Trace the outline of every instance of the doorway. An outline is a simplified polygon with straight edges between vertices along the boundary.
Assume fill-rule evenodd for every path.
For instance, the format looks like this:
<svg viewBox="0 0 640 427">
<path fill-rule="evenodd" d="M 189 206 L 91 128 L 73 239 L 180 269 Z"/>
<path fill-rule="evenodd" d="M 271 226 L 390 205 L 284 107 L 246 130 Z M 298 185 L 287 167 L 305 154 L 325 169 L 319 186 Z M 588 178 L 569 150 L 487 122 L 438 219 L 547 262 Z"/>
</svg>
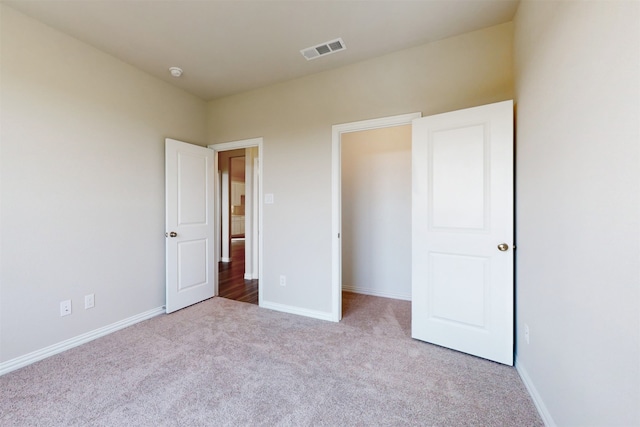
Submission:
<svg viewBox="0 0 640 427">
<path fill-rule="evenodd" d="M 341 138 L 342 248 L 342 292 L 348 292 L 411 301 L 411 124 L 344 133 Z M 342 313 L 346 315 L 346 305 Z"/>
<path fill-rule="evenodd" d="M 343 124 L 333 126 L 332 131 L 332 227 L 333 234 L 332 251 L 332 303 L 333 311 L 331 317 L 333 321 L 340 321 L 342 317 L 343 260 L 342 217 L 343 210 L 342 193 L 342 138 L 349 133 L 407 125 L 411 125 L 413 119 L 422 117 L 420 112 L 402 115 Z"/>
<path fill-rule="evenodd" d="M 208 146 L 215 151 L 216 177 L 216 193 L 217 207 L 215 215 L 217 275 L 216 286 L 216 296 L 261 305 L 261 286 L 260 282 L 262 245 L 261 233 L 262 217 L 261 207 L 262 193 L 261 170 L 262 138 L 252 139 Z"/>
<path fill-rule="evenodd" d="M 503 102 L 412 119 L 411 205 L 411 334 L 413 338 L 509 365 L 513 365 L 513 101 Z M 341 146 L 344 134 L 364 129 L 375 129 L 401 124 L 398 117 L 333 126 L 333 221 L 335 236 L 333 248 L 333 276 L 334 320 L 339 321 L 342 316 L 343 241 L 342 154 Z"/>
</svg>

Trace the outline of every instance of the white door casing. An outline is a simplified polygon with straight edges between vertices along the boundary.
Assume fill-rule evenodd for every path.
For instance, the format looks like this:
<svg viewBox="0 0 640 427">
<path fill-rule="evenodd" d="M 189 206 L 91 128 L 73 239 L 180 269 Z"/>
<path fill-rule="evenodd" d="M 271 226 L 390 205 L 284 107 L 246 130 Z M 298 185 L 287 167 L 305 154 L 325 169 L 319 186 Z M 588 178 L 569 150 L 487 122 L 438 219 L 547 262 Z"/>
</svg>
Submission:
<svg viewBox="0 0 640 427">
<path fill-rule="evenodd" d="M 214 252 L 214 153 L 211 149 L 171 139 L 165 139 L 166 217 L 166 313 L 172 312 L 214 296 L 216 278 Z"/>
<path fill-rule="evenodd" d="M 221 189 L 220 197 L 215 200 L 219 200 L 219 204 L 216 208 L 220 210 L 221 218 L 221 238 L 220 261 L 227 263 L 231 262 L 230 241 L 231 233 L 232 231 L 230 226 L 231 220 L 229 208 L 231 201 L 231 196 L 230 192 L 231 180 L 229 168 L 229 163 L 225 162 L 222 166 L 218 165 L 217 167 L 220 171 L 220 177 L 221 179 L 219 188 Z"/>
<path fill-rule="evenodd" d="M 251 279 L 260 279 L 259 272 L 259 245 L 260 223 L 259 219 L 261 214 L 260 211 L 260 194 L 259 190 L 261 182 L 260 173 L 260 161 L 257 148 L 254 148 L 250 151 L 253 151 L 253 189 L 252 194 L 253 198 L 252 211 L 252 228 L 253 232 L 252 237 L 252 265 L 251 269 L 252 273 Z"/>
<path fill-rule="evenodd" d="M 513 101 L 497 103 L 413 120 L 412 159 L 412 337 L 505 364 L 513 365 Z M 509 247 L 503 251 L 497 247 L 504 243 Z"/>
<path fill-rule="evenodd" d="M 259 279 L 258 272 L 258 240 L 257 236 L 258 230 L 258 218 L 259 214 L 258 210 L 259 202 L 258 194 L 259 180 L 259 174 L 258 151 L 257 147 L 245 148 L 245 159 L 246 163 L 245 170 L 245 184 L 246 188 L 245 207 L 245 272 L 244 276 L 245 280 Z"/>
</svg>

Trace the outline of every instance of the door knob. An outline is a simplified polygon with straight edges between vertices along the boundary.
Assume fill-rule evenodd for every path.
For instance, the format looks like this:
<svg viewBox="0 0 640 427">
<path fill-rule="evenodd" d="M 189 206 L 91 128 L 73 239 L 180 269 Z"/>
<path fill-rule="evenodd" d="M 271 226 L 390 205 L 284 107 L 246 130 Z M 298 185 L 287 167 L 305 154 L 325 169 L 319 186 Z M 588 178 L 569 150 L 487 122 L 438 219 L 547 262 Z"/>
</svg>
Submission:
<svg viewBox="0 0 640 427">
<path fill-rule="evenodd" d="M 502 243 L 497 246 L 497 248 L 501 251 L 507 251 L 509 248 L 508 244 L 504 243 Z"/>
<path fill-rule="evenodd" d="M 177 237 L 177 233 L 172 231 L 173 232 L 167 233 L 165 233 L 165 236 L 168 237 L 173 237 L 171 238 Z"/>
</svg>

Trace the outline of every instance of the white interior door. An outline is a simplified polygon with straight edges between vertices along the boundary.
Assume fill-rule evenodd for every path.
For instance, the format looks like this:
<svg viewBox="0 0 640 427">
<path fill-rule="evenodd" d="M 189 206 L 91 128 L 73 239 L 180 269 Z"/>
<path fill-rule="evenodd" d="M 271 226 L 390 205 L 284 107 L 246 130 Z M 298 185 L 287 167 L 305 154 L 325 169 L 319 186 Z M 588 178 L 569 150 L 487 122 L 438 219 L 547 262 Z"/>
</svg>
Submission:
<svg viewBox="0 0 640 427">
<path fill-rule="evenodd" d="M 214 296 L 215 283 L 214 240 L 214 153 L 211 149 L 166 138 L 165 144 L 166 204 L 166 313 L 172 312 Z"/>
<path fill-rule="evenodd" d="M 412 165 L 412 337 L 509 365 L 513 363 L 513 101 L 497 103 L 413 120 Z"/>
</svg>

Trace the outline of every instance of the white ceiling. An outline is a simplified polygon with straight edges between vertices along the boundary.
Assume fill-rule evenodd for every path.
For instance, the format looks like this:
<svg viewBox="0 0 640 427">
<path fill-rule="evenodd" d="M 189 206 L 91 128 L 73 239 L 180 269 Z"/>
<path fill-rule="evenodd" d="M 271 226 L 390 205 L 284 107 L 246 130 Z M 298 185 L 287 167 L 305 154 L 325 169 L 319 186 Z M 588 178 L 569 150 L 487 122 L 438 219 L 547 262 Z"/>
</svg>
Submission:
<svg viewBox="0 0 640 427">
<path fill-rule="evenodd" d="M 247 0 L 0 0 L 5 4 L 87 43 L 157 77 L 207 100 L 213 99 L 342 66 L 391 52 L 510 21 L 518 7 L 518 0 L 339 0 L 301 0 L 293 1 Z M 344 51 L 307 61 L 299 50 L 341 37 L 348 48 Z M 179 79 L 171 78 L 168 69 L 171 65 L 183 68 L 185 74 Z"/>
</svg>

